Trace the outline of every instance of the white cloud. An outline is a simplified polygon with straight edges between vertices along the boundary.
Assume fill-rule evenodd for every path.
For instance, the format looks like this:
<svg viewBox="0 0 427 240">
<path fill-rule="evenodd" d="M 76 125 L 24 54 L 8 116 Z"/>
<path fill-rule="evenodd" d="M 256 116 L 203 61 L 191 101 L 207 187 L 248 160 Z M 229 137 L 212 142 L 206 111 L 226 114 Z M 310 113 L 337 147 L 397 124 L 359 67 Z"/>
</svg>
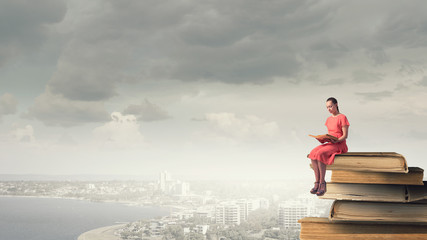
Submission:
<svg viewBox="0 0 427 240">
<path fill-rule="evenodd" d="M 104 104 L 100 102 L 75 101 L 67 99 L 60 95 L 52 94 L 47 88 L 46 92 L 36 98 L 33 106 L 30 107 L 26 117 L 35 118 L 41 121 L 47 125 L 57 125 L 67 127 L 90 122 L 100 122 L 108 119 L 108 114 L 104 108 Z"/>
<path fill-rule="evenodd" d="M 0 118 L 5 115 L 9 114 L 13 114 L 16 112 L 18 103 L 17 99 L 11 94 L 7 93 L 6 93 L 0 97 Z"/>
<path fill-rule="evenodd" d="M 233 113 L 221 112 L 223 113 L 209 113 L 205 115 L 206 119 L 214 129 L 217 134 L 234 139 L 239 139 L 243 140 L 256 141 L 261 140 L 270 139 L 278 135 L 279 131 L 279 128 L 277 123 L 273 121 L 268 121 L 253 115 L 237 116 Z"/>
<path fill-rule="evenodd" d="M 11 136 L 12 135 L 14 140 L 20 142 L 33 142 L 35 141 L 34 134 L 34 130 L 32 126 L 31 125 L 27 125 L 23 128 L 17 127 L 11 132 Z"/>
<path fill-rule="evenodd" d="M 138 116 L 138 120 L 149 122 L 152 121 L 166 120 L 165 119 L 171 118 L 168 113 L 159 106 L 155 104 L 150 102 L 149 100 L 145 99 L 146 100 L 139 105 L 135 105 L 133 104 L 128 106 L 122 113 L 126 115 L 131 114 L 137 116 Z"/>
<path fill-rule="evenodd" d="M 140 131 L 140 126 L 135 116 L 131 115 L 123 115 L 118 112 L 113 112 L 111 115 L 111 121 L 107 123 L 102 126 L 98 127 L 93 130 L 93 139 L 95 144 L 102 147 L 125 148 L 131 148 L 141 146 L 144 144 L 144 139 Z"/>
</svg>

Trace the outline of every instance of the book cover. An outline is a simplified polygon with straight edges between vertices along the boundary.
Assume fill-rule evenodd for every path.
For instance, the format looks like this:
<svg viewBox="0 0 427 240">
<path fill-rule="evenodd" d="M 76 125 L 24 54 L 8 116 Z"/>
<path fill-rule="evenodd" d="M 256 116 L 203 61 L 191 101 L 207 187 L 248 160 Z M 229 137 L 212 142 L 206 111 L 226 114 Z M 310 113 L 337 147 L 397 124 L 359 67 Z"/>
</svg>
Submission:
<svg viewBox="0 0 427 240">
<path fill-rule="evenodd" d="M 427 228 L 425 225 L 397 224 L 378 223 L 360 222 L 345 223 L 341 222 L 331 222 L 328 218 L 312 217 L 301 218 L 298 222 L 301 224 L 300 240 L 326 240 L 335 239 L 358 240 L 416 240 L 427 239 Z"/>
<path fill-rule="evenodd" d="M 427 204 L 415 203 L 403 203 L 381 202 L 369 202 L 357 201 L 335 200 L 332 205 L 330 210 L 329 219 L 334 222 L 351 222 L 360 221 L 377 222 L 400 223 L 406 223 L 427 224 Z"/>
<path fill-rule="evenodd" d="M 339 170 L 332 170 L 331 177 L 331 182 L 342 183 L 350 183 L 373 184 L 388 184 L 411 185 L 423 185 L 423 175 L 424 169 L 417 167 L 408 167 L 408 173 L 397 173 L 381 172 L 361 171 Z"/>
<path fill-rule="evenodd" d="M 379 184 L 367 184 L 345 183 L 327 183 L 327 192 L 319 198 L 326 199 L 344 200 L 361 201 L 392 202 L 412 202 L 427 199 L 427 185 L 399 185 L 393 184 L 389 185 Z"/>
<path fill-rule="evenodd" d="M 393 152 L 346 152 L 348 153 L 339 154 L 335 155 L 334 162 L 333 164 L 327 166 L 327 170 L 346 170 L 359 171 L 382 172 L 389 172 L 408 173 L 408 167 L 405 159 L 403 155 Z"/>
</svg>

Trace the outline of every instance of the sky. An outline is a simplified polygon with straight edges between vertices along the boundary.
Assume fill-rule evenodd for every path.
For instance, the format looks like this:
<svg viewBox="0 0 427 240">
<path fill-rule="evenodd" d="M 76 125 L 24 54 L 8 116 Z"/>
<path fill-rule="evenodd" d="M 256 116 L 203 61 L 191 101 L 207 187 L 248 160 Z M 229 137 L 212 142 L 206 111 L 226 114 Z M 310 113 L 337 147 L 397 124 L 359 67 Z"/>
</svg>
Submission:
<svg viewBox="0 0 427 240">
<path fill-rule="evenodd" d="M 160 171 L 168 170 L 172 175 L 196 179 L 292 179 L 310 178 L 312 174 L 306 154 L 318 144 L 309 134 L 324 134 L 327 130 L 324 124 L 329 114 L 325 106 L 326 99 L 332 96 L 338 99 L 340 111 L 348 117 L 350 124 L 348 141 L 349 151 L 399 152 L 405 156 L 409 166 L 427 168 L 424 153 L 427 142 L 427 15 L 427 1 L 404 1 L 382 0 L 375 1 L 301 0 L 217 0 L 213 1 L 173 0 L 122 0 L 48 0 L 28 1 L 0 0 L 0 174 L 93 175 L 138 175 L 157 176 Z"/>
</svg>

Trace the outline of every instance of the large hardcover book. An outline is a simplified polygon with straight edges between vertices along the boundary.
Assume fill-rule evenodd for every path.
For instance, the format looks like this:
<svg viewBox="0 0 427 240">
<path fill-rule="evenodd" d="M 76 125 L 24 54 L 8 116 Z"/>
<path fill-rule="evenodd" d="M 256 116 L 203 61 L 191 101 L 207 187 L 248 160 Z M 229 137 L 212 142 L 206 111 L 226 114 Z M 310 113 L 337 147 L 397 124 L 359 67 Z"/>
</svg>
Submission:
<svg viewBox="0 0 427 240">
<path fill-rule="evenodd" d="M 394 223 L 406 223 L 427 224 L 427 204 L 419 203 L 402 203 L 380 202 L 347 201 L 343 200 L 335 200 L 332 205 L 329 216 L 329 220 L 336 222 L 355 222 L 360 221 L 371 222 Z M 427 226 L 423 227 L 427 228 Z"/>
<path fill-rule="evenodd" d="M 377 172 L 349 171 L 347 170 L 332 170 L 331 177 L 331 182 L 344 183 L 351 183 L 374 184 L 391 184 L 414 185 L 423 185 L 423 174 L 424 170 L 418 167 L 408 167 L 408 173 L 399 173 Z"/>
<path fill-rule="evenodd" d="M 298 220 L 301 225 L 300 240 L 329 240 L 333 239 L 342 240 L 399 240 L 416 240 L 427 239 L 427 227 L 424 225 L 398 224 L 381 224 L 360 222 L 350 223 L 334 223 L 326 218 L 308 217 Z"/>
<path fill-rule="evenodd" d="M 327 183 L 327 192 L 319 198 L 326 199 L 346 200 L 361 201 L 392 202 L 410 202 L 422 200 L 427 199 L 427 185 L 394 185 L 372 184 L 339 183 Z"/>
<path fill-rule="evenodd" d="M 393 152 L 347 152 L 347 153 L 335 155 L 334 163 L 326 166 L 328 170 L 346 170 L 359 171 L 382 172 L 389 172 L 408 173 L 408 167 L 406 161 L 403 155 Z"/>
</svg>

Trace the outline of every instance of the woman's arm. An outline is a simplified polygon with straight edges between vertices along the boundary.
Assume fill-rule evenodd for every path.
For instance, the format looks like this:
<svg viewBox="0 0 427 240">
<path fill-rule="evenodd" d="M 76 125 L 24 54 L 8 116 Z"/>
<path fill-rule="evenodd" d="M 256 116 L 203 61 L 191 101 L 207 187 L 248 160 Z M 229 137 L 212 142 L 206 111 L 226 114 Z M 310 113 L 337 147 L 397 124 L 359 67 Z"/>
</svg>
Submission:
<svg viewBox="0 0 427 240">
<path fill-rule="evenodd" d="M 341 142 L 345 140 L 346 138 L 347 140 L 348 134 L 348 127 L 349 127 L 348 125 L 344 125 L 342 128 L 343 135 L 339 138 L 338 139 L 337 141 L 332 141 L 335 143 Z"/>
</svg>

